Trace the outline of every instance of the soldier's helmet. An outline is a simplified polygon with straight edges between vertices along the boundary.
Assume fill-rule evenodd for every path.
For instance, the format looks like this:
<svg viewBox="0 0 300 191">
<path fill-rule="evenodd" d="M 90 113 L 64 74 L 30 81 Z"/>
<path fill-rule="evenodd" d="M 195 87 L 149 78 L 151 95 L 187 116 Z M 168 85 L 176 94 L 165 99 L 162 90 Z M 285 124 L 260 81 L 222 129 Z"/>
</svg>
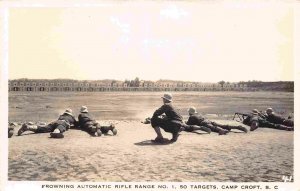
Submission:
<svg viewBox="0 0 300 191">
<path fill-rule="evenodd" d="M 88 113 L 88 110 L 86 106 L 82 106 L 80 110 L 81 113 Z"/>
<path fill-rule="evenodd" d="M 188 113 L 191 115 L 198 113 L 197 112 L 195 107 L 191 107 L 188 109 Z"/>
<path fill-rule="evenodd" d="M 259 111 L 257 109 L 253 109 L 251 113 L 251 114 L 256 115 L 258 115 Z"/>
<path fill-rule="evenodd" d="M 268 115 L 273 113 L 274 112 L 272 108 L 268 108 L 266 111 L 266 112 Z"/>
<path fill-rule="evenodd" d="M 166 93 L 162 96 L 164 97 L 160 97 L 170 102 L 172 102 L 172 94 L 168 93 Z"/>
<path fill-rule="evenodd" d="M 67 114 L 73 116 L 72 112 L 73 111 L 69 108 L 65 110 L 64 114 Z"/>
</svg>

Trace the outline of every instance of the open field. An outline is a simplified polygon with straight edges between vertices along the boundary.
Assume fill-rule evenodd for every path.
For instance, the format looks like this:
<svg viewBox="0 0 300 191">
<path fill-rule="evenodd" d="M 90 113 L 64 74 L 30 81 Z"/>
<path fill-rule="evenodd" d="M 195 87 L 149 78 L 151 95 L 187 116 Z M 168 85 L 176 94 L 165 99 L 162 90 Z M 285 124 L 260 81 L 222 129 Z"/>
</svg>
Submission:
<svg viewBox="0 0 300 191">
<path fill-rule="evenodd" d="M 9 180 L 56 181 L 179 181 L 205 182 L 203 181 L 238 182 L 282 182 L 282 175 L 289 176 L 294 174 L 293 149 L 294 151 L 293 132 L 262 128 L 249 133 L 232 132 L 225 136 L 220 136 L 215 133 L 207 134 L 200 132 L 192 133 L 182 132 L 176 143 L 165 145 L 155 145 L 149 140 L 155 138 L 155 133 L 151 127 L 140 123 L 144 118 L 151 115 L 153 111 L 162 104 L 160 97 L 162 92 L 108 92 L 104 93 L 85 93 L 81 94 L 71 93 L 34 94 L 14 93 L 9 93 L 9 121 L 43 121 L 48 122 L 54 119 L 68 107 L 72 108 L 76 116 L 81 105 L 87 105 L 91 113 L 103 123 L 111 121 L 117 123 L 118 136 L 109 136 L 93 137 L 82 131 L 72 129 L 66 132 L 64 139 L 51 139 L 48 134 L 36 134 L 26 133 L 22 136 L 14 136 L 9 139 L 9 155 L 8 174 Z M 231 120 L 234 111 L 247 112 L 254 108 L 261 110 L 271 106 L 284 116 L 293 115 L 293 93 L 277 92 L 181 92 L 173 94 L 174 104 L 186 118 L 186 109 L 191 105 L 197 107 L 200 112 L 205 114 L 210 118 L 223 123 L 240 124 Z M 171 138 L 170 134 L 163 132 L 164 137 Z"/>
<path fill-rule="evenodd" d="M 66 108 L 71 108 L 76 116 L 79 114 L 79 110 L 82 105 L 86 105 L 91 113 L 99 120 L 140 120 L 152 115 L 153 111 L 162 104 L 161 96 L 163 92 L 108 92 L 86 93 L 68 93 L 64 92 L 60 93 L 17 93 L 13 92 L 9 94 L 9 121 L 50 121 L 56 119 L 59 114 L 63 112 Z M 248 112 L 255 108 L 259 110 L 264 110 L 269 107 L 273 107 L 277 112 L 285 116 L 293 115 L 294 106 L 293 93 L 289 92 L 177 92 L 173 94 L 174 100 L 174 104 L 180 111 L 183 116 L 187 117 L 187 109 L 191 106 L 195 106 L 199 112 L 205 114 L 228 115 L 233 116 L 234 112 Z"/>
</svg>

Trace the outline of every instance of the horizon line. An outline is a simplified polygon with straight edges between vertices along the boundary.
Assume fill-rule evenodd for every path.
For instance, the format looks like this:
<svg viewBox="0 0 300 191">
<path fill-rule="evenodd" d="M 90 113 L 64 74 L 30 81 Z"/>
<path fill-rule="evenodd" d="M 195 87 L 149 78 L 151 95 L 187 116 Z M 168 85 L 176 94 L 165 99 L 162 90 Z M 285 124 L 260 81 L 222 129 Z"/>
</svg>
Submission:
<svg viewBox="0 0 300 191">
<path fill-rule="evenodd" d="M 245 80 L 237 81 L 231 81 L 221 80 L 217 82 L 207 81 L 192 81 L 186 80 L 188 81 L 182 80 L 162 79 L 154 80 L 150 80 L 140 79 L 139 77 L 135 77 L 139 79 L 139 81 L 150 81 L 154 82 L 161 81 L 166 81 L 183 82 L 194 82 L 211 83 L 218 83 L 222 81 L 226 82 L 225 83 L 229 82 L 230 83 L 250 82 L 294 82 L 294 80 L 285 80 L 267 81 L 257 80 L 253 80 L 243 81 Z M 114 79 L 81 79 L 63 78 L 51 78 L 53 79 L 47 78 L 17 78 L 13 79 L 8 79 L 9 81 L 18 80 L 55 80 L 65 80 L 82 81 L 124 81 L 124 82 L 128 80 L 129 81 L 133 80 L 134 81 L 136 79 L 126 79 L 122 80 Z"/>
</svg>

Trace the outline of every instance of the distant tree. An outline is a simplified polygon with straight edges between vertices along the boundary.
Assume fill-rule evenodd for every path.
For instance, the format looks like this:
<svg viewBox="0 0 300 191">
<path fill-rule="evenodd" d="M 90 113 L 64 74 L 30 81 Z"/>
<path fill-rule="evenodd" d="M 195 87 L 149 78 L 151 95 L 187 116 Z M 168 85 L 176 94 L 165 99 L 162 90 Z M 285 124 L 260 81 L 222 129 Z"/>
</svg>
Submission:
<svg viewBox="0 0 300 191">
<path fill-rule="evenodd" d="M 135 83 L 134 80 L 131 80 L 129 85 L 130 87 L 134 87 Z"/>
<path fill-rule="evenodd" d="M 136 77 L 134 81 L 134 87 L 139 87 L 140 81 L 138 77 Z"/>
<path fill-rule="evenodd" d="M 128 87 L 130 87 L 130 80 L 125 79 L 124 83 L 127 84 Z"/>
<path fill-rule="evenodd" d="M 219 81 L 218 84 L 220 84 L 222 88 L 223 88 L 223 87 L 225 83 L 225 81 L 221 80 L 223 81 Z"/>
</svg>

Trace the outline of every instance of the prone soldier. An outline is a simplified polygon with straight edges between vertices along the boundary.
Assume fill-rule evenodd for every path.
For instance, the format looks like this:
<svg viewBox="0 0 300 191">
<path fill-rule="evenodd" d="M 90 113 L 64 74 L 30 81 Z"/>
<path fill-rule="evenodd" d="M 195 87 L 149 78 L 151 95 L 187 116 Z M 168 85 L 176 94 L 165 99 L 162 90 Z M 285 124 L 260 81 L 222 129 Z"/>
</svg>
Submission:
<svg viewBox="0 0 300 191">
<path fill-rule="evenodd" d="M 289 127 L 281 124 L 278 124 L 272 123 L 266 120 L 266 116 L 262 113 L 257 110 L 258 109 L 253 109 L 251 113 L 249 114 L 242 113 L 236 112 L 234 116 L 234 119 L 236 115 L 240 118 L 240 122 L 241 122 L 246 125 L 250 126 L 250 131 L 254 131 L 255 130 L 259 127 L 270 128 L 281 130 L 293 131 L 294 129 L 293 127 Z"/>
<path fill-rule="evenodd" d="M 108 126 L 101 126 L 99 122 L 98 122 L 89 114 L 88 109 L 86 106 L 82 106 L 80 110 L 81 113 L 80 113 L 78 117 L 78 121 L 79 127 L 83 130 L 87 132 L 93 136 L 100 136 L 103 134 L 108 134 L 109 131 L 112 131 L 113 135 L 116 135 L 117 133 L 117 129 L 116 129 L 114 124 L 112 124 Z"/>
<path fill-rule="evenodd" d="M 266 120 L 272 123 L 276 124 L 280 124 L 290 127 L 294 127 L 294 121 L 291 119 L 287 119 L 274 112 L 272 108 L 268 108 L 266 111 Z"/>
<path fill-rule="evenodd" d="M 20 136 L 26 131 L 31 131 L 35 133 L 49 133 L 50 131 L 50 137 L 53 138 L 62 138 L 64 137 L 63 133 L 68 130 L 71 126 L 76 126 L 77 124 L 77 122 L 74 117 L 71 109 L 66 109 L 64 113 L 63 114 L 59 116 L 58 120 L 52 122 L 46 125 L 45 123 L 36 125 L 33 123 L 32 122 L 24 123 L 21 127 L 18 132 L 18 136 Z"/>
<path fill-rule="evenodd" d="M 247 133 L 248 131 L 246 128 L 240 125 L 236 126 L 237 125 L 225 125 L 215 122 L 206 119 L 197 112 L 195 107 L 192 107 L 188 109 L 189 117 L 187 122 L 185 123 L 188 125 L 192 125 L 203 126 L 211 129 L 211 131 L 219 133 L 219 135 L 224 135 L 228 133 L 232 129 L 236 129 L 244 132 Z"/>
</svg>

